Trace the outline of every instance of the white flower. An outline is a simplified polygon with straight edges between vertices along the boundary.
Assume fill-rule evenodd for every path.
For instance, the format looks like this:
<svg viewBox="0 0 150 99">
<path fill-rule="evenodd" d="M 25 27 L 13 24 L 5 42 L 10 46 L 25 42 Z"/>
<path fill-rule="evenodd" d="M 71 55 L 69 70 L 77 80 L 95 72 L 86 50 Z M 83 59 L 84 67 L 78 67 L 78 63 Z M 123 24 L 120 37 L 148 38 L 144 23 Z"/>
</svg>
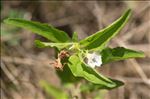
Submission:
<svg viewBox="0 0 150 99">
<path fill-rule="evenodd" d="M 86 56 L 87 60 L 87 65 L 91 67 L 91 68 L 95 68 L 95 66 L 100 67 L 102 63 L 101 55 L 99 55 L 96 53 L 91 53 L 93 54 L 88 53 Z"/>
</svg>

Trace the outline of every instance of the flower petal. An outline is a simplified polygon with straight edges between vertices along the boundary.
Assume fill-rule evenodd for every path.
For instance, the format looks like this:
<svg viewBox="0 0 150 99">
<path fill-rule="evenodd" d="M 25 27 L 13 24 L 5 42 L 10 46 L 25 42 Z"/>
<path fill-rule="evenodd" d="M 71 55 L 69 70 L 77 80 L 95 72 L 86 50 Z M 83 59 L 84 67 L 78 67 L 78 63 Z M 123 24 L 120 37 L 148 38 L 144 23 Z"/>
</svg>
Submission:
<svg viewBox="0 0 150 99">
<path fill-rule="evenodd" d="M 90 54 L 92 53 L 88 53 L 86 56 L 87 60 L 88 58 L 87 62 L 88 66 L 92 68 L 96 68 L 94 67 L 96 66 L 100 67 L 102 63 L 102 60 L 100 55 L 94 52 L 95 53 Z"/>
</svg>

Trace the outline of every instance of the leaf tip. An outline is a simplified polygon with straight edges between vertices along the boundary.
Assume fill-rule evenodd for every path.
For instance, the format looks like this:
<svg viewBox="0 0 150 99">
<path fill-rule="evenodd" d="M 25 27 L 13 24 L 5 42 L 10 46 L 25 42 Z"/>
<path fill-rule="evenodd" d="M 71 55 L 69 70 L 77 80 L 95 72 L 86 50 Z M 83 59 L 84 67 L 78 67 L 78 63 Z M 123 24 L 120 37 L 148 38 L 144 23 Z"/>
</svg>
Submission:
<svg viewBox="0 0 150 99">
<path fill-rule="evenodd" d="M 109 88 L 113 89 L 124 85 L 124 82 L 118 80 L 112 79 L 110 79 L 115 83 L 113 85 L 115 86 Z"/>
<path fill-rule="evenodd" d="M 141 58 L 142 58 L 146 57 L 145 53 L 141 51 Z"/>
</svg>

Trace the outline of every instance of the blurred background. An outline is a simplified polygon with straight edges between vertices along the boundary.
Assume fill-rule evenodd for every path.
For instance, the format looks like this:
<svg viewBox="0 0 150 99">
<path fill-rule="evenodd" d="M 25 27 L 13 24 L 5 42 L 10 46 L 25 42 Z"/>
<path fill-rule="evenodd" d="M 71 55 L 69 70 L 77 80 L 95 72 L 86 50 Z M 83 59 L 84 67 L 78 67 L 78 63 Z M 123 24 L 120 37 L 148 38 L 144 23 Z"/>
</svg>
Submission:
<svg viewBox="0 0 150 99">
<path fill-rule="evenodd" d="M 129 8 L 133 9 L 132 10 L 132 15 L 129 21 L 119 34 L 119 35 L 112 40 L 109 45 L 112 47 L 121 46 L 136 50 L 139 50 L 144 52 L 146 56 L 145 58 L 137 59 L 131 59 L 112 63 L 99 68 L 99 71 L 103 74 L 116 79 L 124 81 L 125 85 L 121 87 L 108 91 L 101 93 L 103 98 L 96 98 L 99 99 L 150 99 L 150 34 L 150 1 L 90 1 L 48 1 L 40 0 L 36 1 L 12 0 L 2 0 L 0 6 L 1 16 L 0 20 L 1 24 L 1 72 L 0 78 L 1 82 L 0 90 L 1 88 L 1 99 L 48 99 L 40 85 L 39 87 L 39 82 L 42 78 L 55 86 L 61 86 L 60 81 L 55 72 L 55 69 L 49 65 L 50 61 L 54 59 L 54 50 L 49 48 L 41 49 L 35 47 L 34 42 L 35 39 L 45 39 L 30 32 L 30 31 L 2 23 L 5 18 L 20 18 L 37 21 L 50 24 L 57 28 L 66 31 L 70 37 L 74 31 L 78 33 L 80 39 L 84 38 L 107 26 L 121 16 L 122 13 Z M 79 93 L 86 99 L 94 99 L 96 93 L 92 92 L 94 93 L 83 94 Z"/>
</svg>

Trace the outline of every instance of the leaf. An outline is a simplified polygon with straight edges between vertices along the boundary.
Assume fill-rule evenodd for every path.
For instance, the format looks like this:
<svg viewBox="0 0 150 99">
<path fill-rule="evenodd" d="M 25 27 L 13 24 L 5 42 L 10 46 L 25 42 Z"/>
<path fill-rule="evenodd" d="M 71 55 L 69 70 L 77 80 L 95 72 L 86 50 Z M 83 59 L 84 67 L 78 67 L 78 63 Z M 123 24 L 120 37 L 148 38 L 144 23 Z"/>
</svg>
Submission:
<svg viewBox="0 0 150 99">
<path fill-rule="evenodd" d="M 72 43 L 55 43 L 43 42 L 39 40 L 35 40 L 35 45 L 40 48 L 49 47 L 55 47 L 59 49 L 60 51 L 62 49 L 70 46 L 74 44 Z"/>
<path fill-rule="evenodd" d="M 126 11 L 120 18 L 110 25 L 104 29 L 100 31 L 99 31 L 92 35 L 80 41 L 80 45 L 84 48 L 90 50 L 102 50 L 105 45 L 120 31 L 128 20 L 130 15 L 131 10 L 130 9 Z"/>
<path fill-rule="evenodd" d="M 55 99 L 60 99 L 60 97 L 63 99 L 68 99 L 68 95 L 62 90 L 58 88 L 43 80 L 39 82 L 41 83 L 40 84 L 48 94 L 53 96 Z"/>
<path fill-rule="evenodd" d="M 109 89 L 110 89 L 121 86 L 122 85 L 124 84 L 120 81 L 115 80 L 107 78 L 100 74 L 95 70 L 87 66 L 82 62 L 81 61 L 78 55 L 75 54 L 73 55 L 69 58 L 69 61 L 68 65 L 70 69 L 74 76 L 78 77 L 82 77 L 91 82 L 94 84 L 96 84 L 100 87 L 98 88 Z"/>
<path fill-rule="evenodd" d="M 78 36 L 76 32 L 74 32 L 72 38 L 73 42 L 78 42 Z"/>
<path fill-rule="evenodd" d="M 37 34 L 42 36 L 46 38 L 51 41 L 56 42 L 66 42 L 70 40 L 69 36 L 63 31 L 57 29 L 53 27 L 46 24 L 41 23 L 32 21 L 30 21 L 22 19 L 9 18 L 3 21 L 6 23 L 20 27 L 31 30 L 32 32 L 37 33 Z"/>
<path fill-rule="evenodd" d="M 110 62 L 122 60 L 130 58 L 137 58 L 144 57 L 145 56 L 143 52 L 131 50 L 132 49 L 128 49 L 121 47 L 117 47 L 115 48 L 111 49 L 113 48 L 106 48 L 101 52 L 102 58 L 102 63 L 105 64 Z"/>
<path fill-rule="evenodd" d="M 56 72 L 60 79 L 62 84 L 75 83 L 81 80 L 81 78 L 77 77 L 74 76 L 73 73 L 72 73 L 67 65 L 64 66 L 62 71 L 60 70 L 56 70 Z"/>
<path fill-rule="evenodd" d="M 90 91 L 91 92 L 95 91 L 99 89 L 99 87 L 102 87 L 100 86 L 89 82 L 85 82 L 87 83 L 81 85 L 80 88 L 81 93 L 82 92 L 86 92 Z"/>
</svg>

